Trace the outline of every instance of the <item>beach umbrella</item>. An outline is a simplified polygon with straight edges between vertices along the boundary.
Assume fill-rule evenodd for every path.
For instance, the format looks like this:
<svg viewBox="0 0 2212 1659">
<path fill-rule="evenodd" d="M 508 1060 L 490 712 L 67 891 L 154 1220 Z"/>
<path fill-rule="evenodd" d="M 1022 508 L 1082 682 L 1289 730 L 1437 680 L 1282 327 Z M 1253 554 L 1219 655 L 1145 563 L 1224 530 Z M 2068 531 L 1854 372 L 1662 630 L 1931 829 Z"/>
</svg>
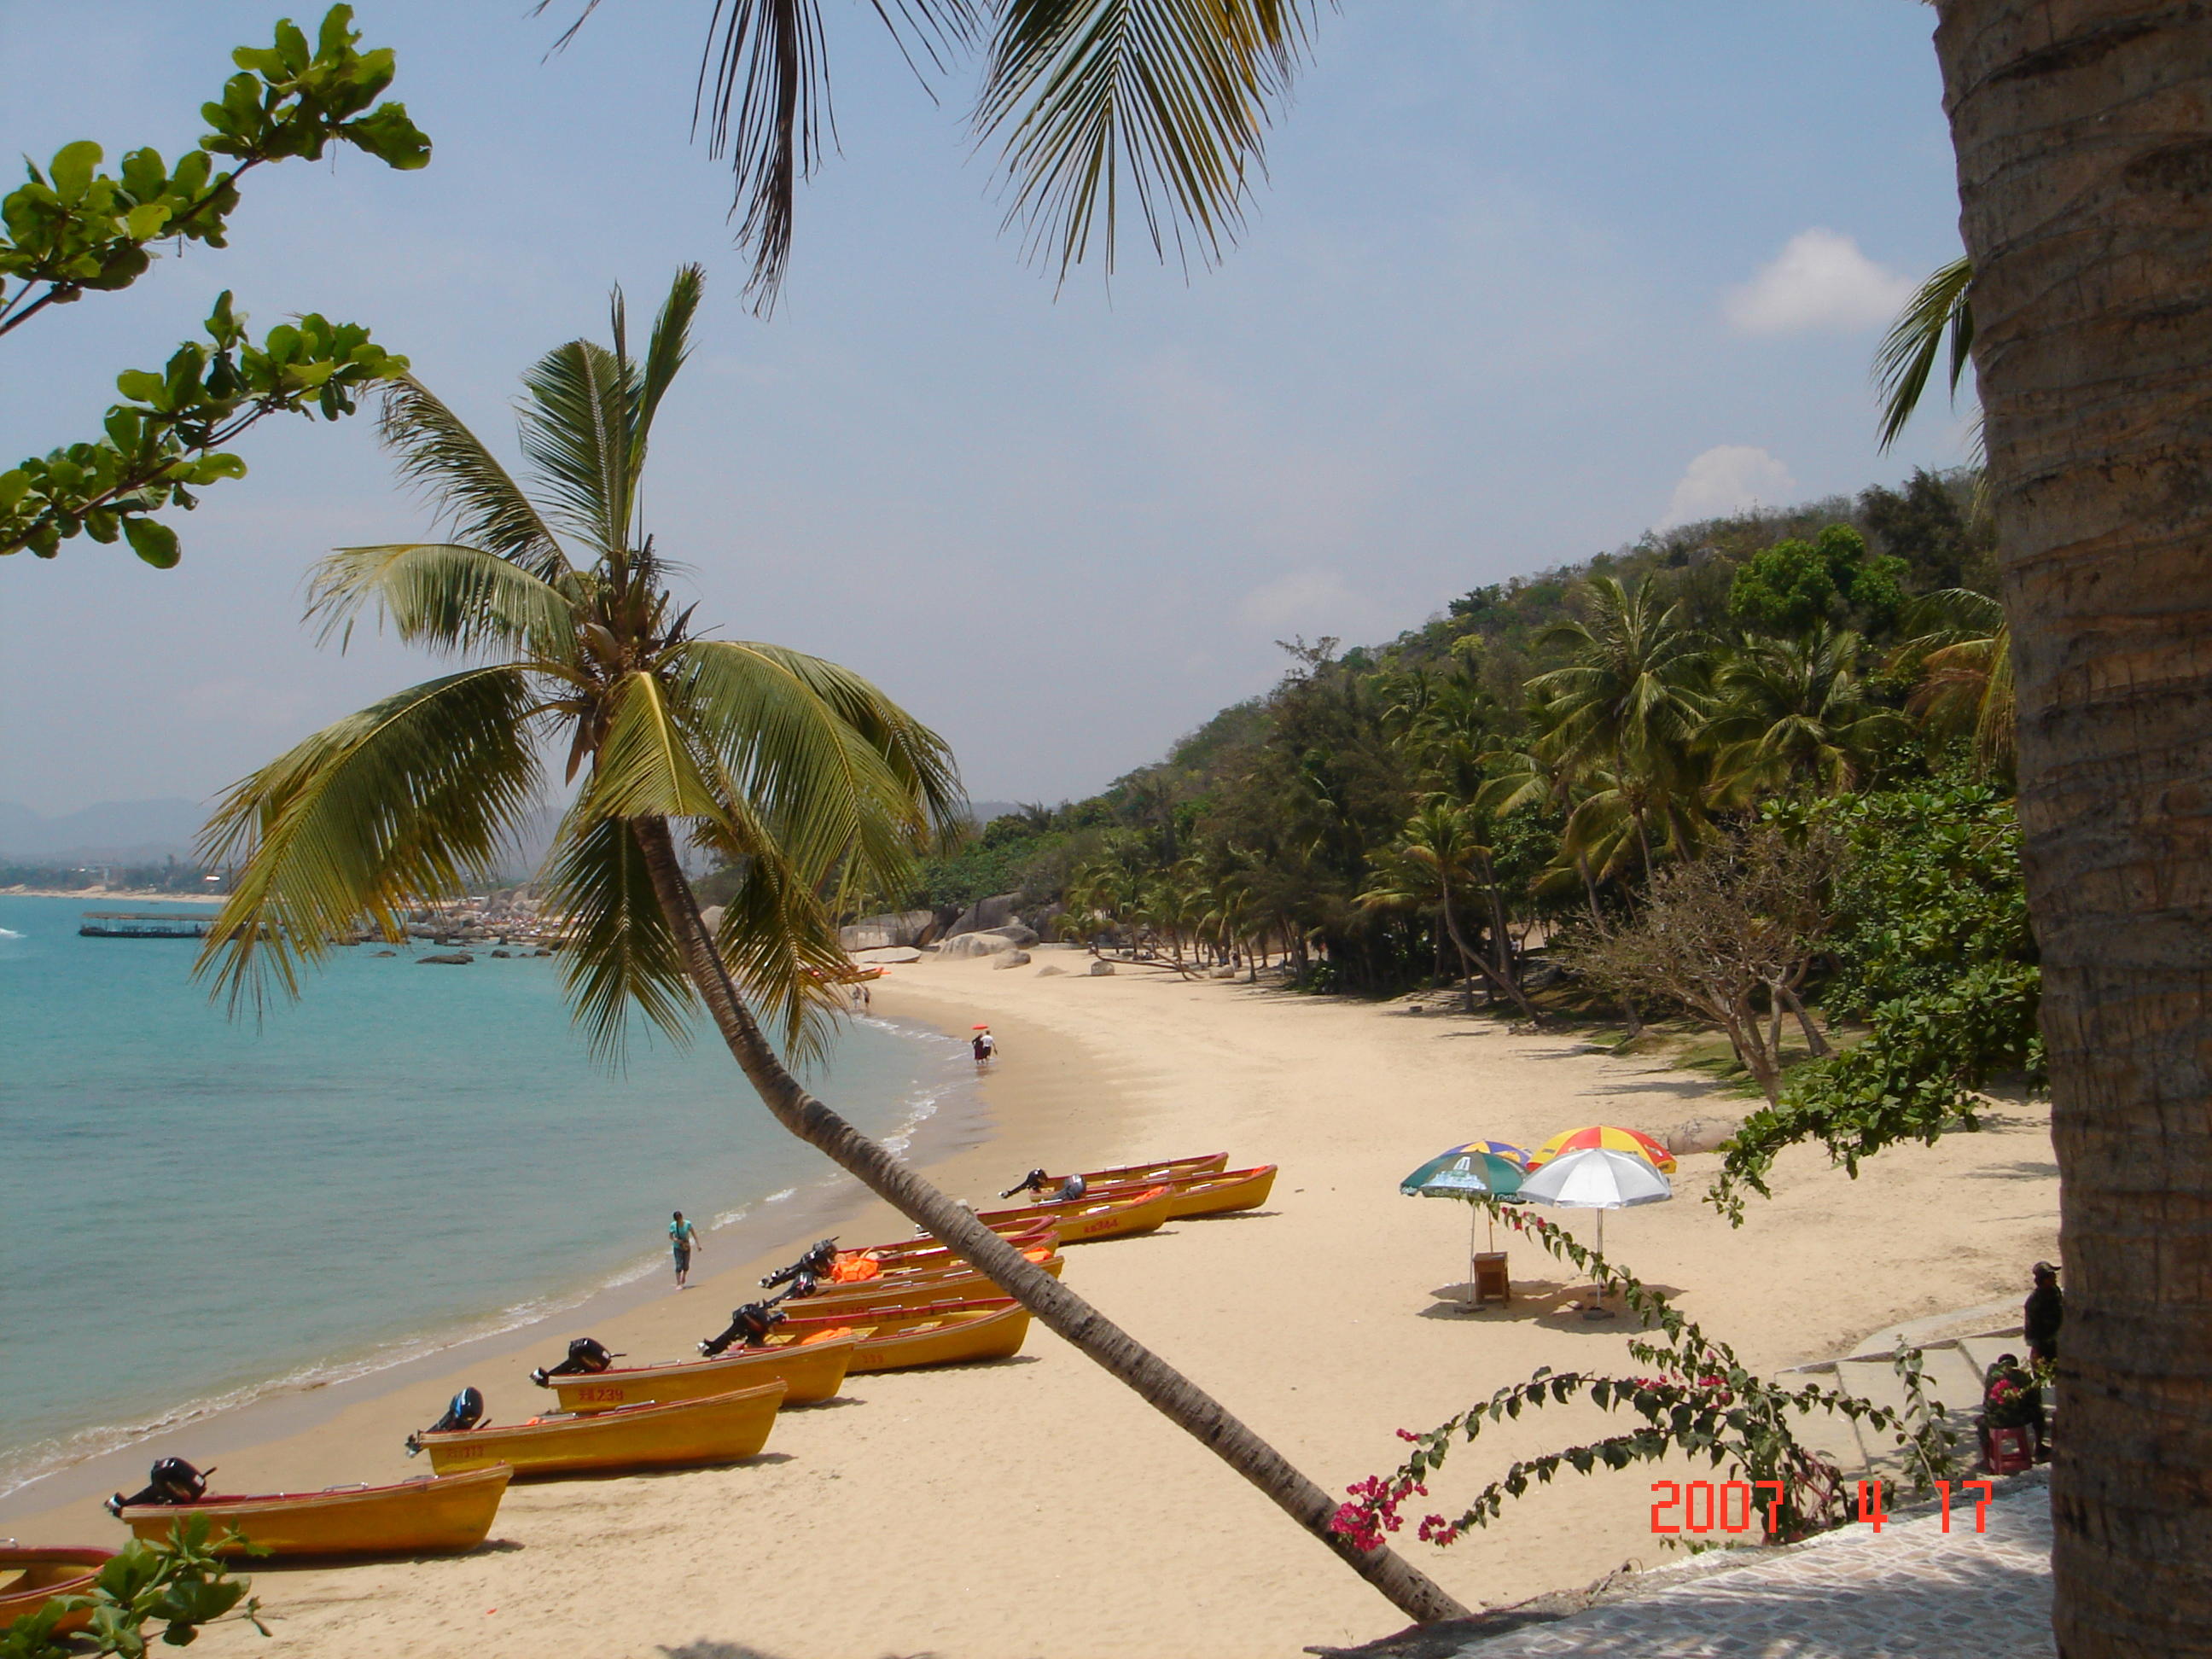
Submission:
<svg viewBox="0 0 2212 1659">
<path fill-rule="evenodd" d="M 1565 1152 L 1595 1148 L 1607 1148 L 1642 1156 L 1661 1172 L 1672 1174 L 1677 1167 L 1674 1157 L 1661 1142 L 1638 1131 L 1615 1126 L 1593 1125 L 1565 1131 L 1548 1139 L 1528 1158 L 1529 1169 L 1540 1169 Z"/>
<path fill-rule="evenodd" d="M 1454 1198 L 1470 1202 L 1470 1218 L 1468 1284 L 1470 1298 L 1475 1276 L 1474 1248 L 1474 1194 L 1487 1194 L 1504 1199 L 1518 1192 L 1525 1174 L 1519 1158 L 1482 1149 L 1495 1146 L 1514 1154 L 1520 1150 L 1498 1142 L 1471 1142 L 1449 1150 L 1420 1166 L 1401 1182 L 1399 1189 L 1404 1195 Z"/>
<path fill-rule="evenodd" d="M 1630 1152 L 1607 1146 L 1592 1146 L 1560 1153 L 1524 1178 L 1518 1189 L 1519 1198 L 1559 1207 L 1595 1209 L 1598 1214 L 1596 1251 L 1603 1254 L 1604 1218 L 1608 1210 L 1666 1201 L 1674 1196 L 1670 1182 L 1640 1152 Z"/>
</svg>

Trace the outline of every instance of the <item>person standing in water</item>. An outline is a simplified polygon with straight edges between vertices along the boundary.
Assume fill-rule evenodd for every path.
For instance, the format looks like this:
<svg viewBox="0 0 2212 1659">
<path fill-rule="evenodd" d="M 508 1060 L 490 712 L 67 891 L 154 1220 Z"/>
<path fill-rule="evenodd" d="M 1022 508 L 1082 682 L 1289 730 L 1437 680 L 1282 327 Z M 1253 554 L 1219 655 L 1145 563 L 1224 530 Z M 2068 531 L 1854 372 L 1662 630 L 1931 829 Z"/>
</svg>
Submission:
<svg viewBox="0 0 2212 1659">
<path fill-rule="evenodd" d="M 981 1067 L 995 1058 L 996 1041 L 988 1029 L 985 1027 L 978 1030 L 971 1041 L 971 1048 L 975 1064 Z"/>
<path fill-rule="evenodd" d="M 668 1232 L 672 1245 L 676 1282 L 678 1289 L 688 1288 L 687 1279 L 693 1249 L 702 1247 L 696 1226 L 686 1219 L 680 1209 L 673 1212 Z"/>
</svg>

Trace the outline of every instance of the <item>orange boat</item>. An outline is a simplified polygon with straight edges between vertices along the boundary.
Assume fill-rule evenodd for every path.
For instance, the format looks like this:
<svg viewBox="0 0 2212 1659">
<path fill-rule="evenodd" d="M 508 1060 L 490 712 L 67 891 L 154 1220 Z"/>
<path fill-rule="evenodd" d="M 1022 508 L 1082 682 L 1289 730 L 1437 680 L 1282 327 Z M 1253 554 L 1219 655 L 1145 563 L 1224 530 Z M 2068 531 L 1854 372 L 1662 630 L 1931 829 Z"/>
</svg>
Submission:
<svg viewBox="0 0 2212 1659">
<path fill-rule="evenodd" d="M 1228 1153 L 1218 1153 L 1114 1166 L 1079 1172 L 1081 1179 L 1090 1185 L 1121 1185 L 1136 1182 L 1149 1184 L 1185 1176 L 1195 1176 L 1219 1172 L 1227 1167 Z M 1056 1187 L 1072 1177 L 1066 1175 L 1048 1175 L 1046 1179 Z"/>
<path fill-rule="evenodd" d="M 1033 1217 L 1051 1219 L 1057 1227 L 1062 1245 L 1132 1236 L 1154 1231 L 1170 1218 L 1173 1194 L 1171 1187 L 1162 1183 L 1103 1198 L 1089 1194 L 1082 1199 L 981 1213 L 978 1218 L 994 1224 L 1017 1218 Z"/>
<path fill-rule="evenodd" d="M 1240 1170 L 1170 1177 L 1167 1183 L 1171 1190 L 1170 1217 L 1178 1218 L 1220 1214 L 1257 1208 L 1267 1200 L 1279 1170 L 1273 1164 Z M 1141 1189 L 1133 1183 L 1122 1187 L 1094 1188 L 1087 1196 L 1109 1198 L 1134 1193 Z"/>
<path fill-rule="evenodd" d="M 889 1274 L 873 1280 L 823 1286 L 817 1294 L 782 1304 L 787 1316 L 811 1318 L 843 1317 L 878 1310 L 904 1308 L 941 1302 L 998 1297 L 1001 1293 L 995 1283 L 980 1271 L 956 1258 L 956 1267 L 940 1272 Z M 1061 1276 L 1065 1259 L 1056 1252 L 1042 1248 L 1022 1251 L 1024 1259 L 1056 1279 Z"/>
<path fill-rule="evenodd" d="M 714 1358 L 624 1368 L 569 1376 L 550 1375 L 546 1385 L 555 1390 L 560 1411 L 581 1414 L 605 1412 L 625 1406 L 705 1398 L 776 1381 L 785 1383 L 784 1406 L 812 1403 L 835 1397 L 844 1382 L 859 1338 L 856 1334 L 778 1348 L 736 1351 Z"/>
<path fill-rule="evenodd" d="M 623 1406 L 596 1413 L 541 1418 L 517 1425 L 422 1431 L 411 1437 L 441 1473 L 497 1466 L 518 1473 L 535 1474 L 732 1463 L 753 1456 L 765 1445 L 786 1390 L 781 1380 L 714 1395 L 659 1403 Z"/>
<path fill-rule="evenodd" d="M 0 1547 L 0 1632 L 15 1620 L 40 1611 L 51 1598 L 90 1594 L 104 1565 L 115 1553 L 96 1547 L 58 1546 L 41 1547 Z M 90 1607 L 61 1615 L 52 1633 L 60 1635 L 82 1630 L 90 1620 Z"/>
<path fill-rule="evenodd" d="M 942 1268 L 949 1259 L 957 1261 L 947 1246 L 933 1235 L 921 1234 L 914 1238 L 837 1252 L 840 1264 L 866 1257 L 875 1259 L 884 1272 Z M 1016 1249 L 1050 1248 L 1057 1243 L 1057 1226 L 1050 1216 L 1027 1217 L 1012 1225 L 994 1225 L 991 1230 Z"/>
<path fill-rule="evenodd" d="M 191 1503 L 125 1505 L 118 1516 L 141 1540 L 166 1540 L 176 1520 L 189 1515 L 206 1516 L 216 1538 L 232 1531 L 280 1556 L 447 1553 L 473 1550 L 486 1537 L 514 1470 L 502 1463 L 472 1474 L 422 1477 L 389 1486 L 337 1487 L 315 1492 L 248 1496 L 212 1495 Z"/>
<path fill-rule="evenodd" d="M 860 1337 L 849 1370 L 854 1374 L 1003 1358 L 1018 1352 L 1025 1339 L 1031 1316 L 1009 1297 L 935 1304 L 924 1307 L 877 1312 L 849 1319 L 789 1319 L 769 1337 L 769 1351 L 818 1339 L 823 1334 L 853 1330 Z"/>
</svg>

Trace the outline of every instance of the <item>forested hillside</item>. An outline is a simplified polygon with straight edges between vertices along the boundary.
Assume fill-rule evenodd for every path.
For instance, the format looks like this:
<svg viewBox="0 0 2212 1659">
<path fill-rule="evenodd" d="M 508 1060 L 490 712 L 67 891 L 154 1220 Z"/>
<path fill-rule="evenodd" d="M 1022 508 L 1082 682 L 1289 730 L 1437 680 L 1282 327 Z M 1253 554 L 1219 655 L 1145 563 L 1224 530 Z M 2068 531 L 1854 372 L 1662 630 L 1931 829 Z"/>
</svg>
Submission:
<svg viewBox="0 0 2212 1659">
<path fill-rule="evenodd" d="M 1374 647 L 1293 640 L 1284 678 L 1267 695 L 1229 708 L 1093 799 L 999 815 L 923 871 L 907 902 L 948 908 L 1012 892 L 1040 927 L 1188 969 L 1265 967 L 1297 988 L 1377 995 L 1455 981 L 1528 1019 L 1599 1007 L 1634 1033 L 1647 1012 L 1688 1013 L 1726 1035 L 1742 1073 L 1767 1098 L 1730 1161 L 1735 1181 L 1755 1182 L 1774 1146 L 1812 1134 L 1850 1160 L 1903 1134 L 1933 1136 L 1996 1073 L 2036 1070 L 2035 978 L 2011 817 L 2011 679 L 1987 532 L 1976 518 L 1972 477 L 1918 473 L 1898 487 L 1684 526 L 1571 566 L 1463 593 L 1421 628 Z"/>
</svg>

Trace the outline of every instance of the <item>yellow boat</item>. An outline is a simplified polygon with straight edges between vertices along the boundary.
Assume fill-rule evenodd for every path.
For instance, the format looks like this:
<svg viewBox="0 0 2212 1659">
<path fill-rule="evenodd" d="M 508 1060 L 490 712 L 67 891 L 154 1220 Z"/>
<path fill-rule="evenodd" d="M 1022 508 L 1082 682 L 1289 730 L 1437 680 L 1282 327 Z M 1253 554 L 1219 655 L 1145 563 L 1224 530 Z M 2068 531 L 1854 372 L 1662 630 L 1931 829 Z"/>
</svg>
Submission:
<svg viewBox="0 0 2212 1659">
<path fill-rule="evenodd" d="M 90 1594 L 105 1564 L 112 1558 L 114 1552 L 96 1547 L 0 1547 L 0 1632 L 15 1620 L 40 1611 L 52 1597 Z M 85 1608 L 62 1615 L 52 1632 L 58 1636 L 83 1629 L 89 1621 L 92 1609 Z"/>
<path fill-rule="evenodd" d="M 775 1380 L 785 1383 L 784 1406 L 811 1403 L 835 1397 L 843 1382 L 859 1338 L 848 1336 L 774 1349 L 737 1351 L 715 1358 L 613 1369 L 596 1374 L 548 1377 L 562 1412 L 595 1413 L 625 1406 L 691 1400 L 726 1394 Z"/>
<path fill-rule="evenodd" d="M 422 1433 L 411 1437 L 428 1455 L 440 1474 L 506 1463 L 520 1474 L 538 1474 L 734 1462 L 757 1454 L 767 1441 L 787 1386 L 779 1380 L 713 1396 L 662 1403 L 624 1406 L 592 1413 L 550 1416 L 514 1425 Z"/>
<path fill-rule="evenodd" d="M 266 1546 L 276 1555 L 355 1555 L 460 1552 L 476 1548 L 486 1537 L 514 1470 L 502 1464 L 442 1479 L 425 1476 L 392 1485 L 331 1488 L 317 1492 L 244 1496 L 215 1495 L 191 1504 L 130 1505 L 118 1516 L 140 1539 L 164 1540 L 179 1518 L 195 1514 L 207 1517 L 216 1539 L 234 1531 L 252 1544 Z"/>
<path fill-rule="evenodd" d="M 854 1374 L 1003 1358 L 1018 1352 L 1025 1339 L 1030 1317 L 1027 1310 L 1006 1298 L 933 1304 L 926 1307 L 862 1316 L 850 1321 L 791 1319 L 768 1338 L 771 1348 L 803 1342 L 818 1329 L 853 1328 L 860 1336 L 849 1369 Z"/>
<path fill-rule="evenodd" d="M 1107 1167 L 1078 1173 L 1088 1185 L 1121 1185 L 1135 1182 L 1151 1184 L 1179 1177 L 1218 1173 L 1227 1168 L 1228 1153 L 1217 1153 Z M 1066 1183 L 1069 1175 L 1048 1175 L 1047 1181 L 1055 1186 Z"/>
<path fill-rule="evenodd" d="M 1171 1177 L 1167 1183 L 1170 1187 L 1170 1218 L 1180 1218 L 1220 1214 L 1257 1208 L 1268 1199 L 1279 1170 L 1273 1164 L 1240 1170 Z M 1094 1188 L 1089 1196 L 1109 1199 L 1137 1190 L 1133 1184 L 1127 1188 Z"/>
<path fill-rule="evenodd" d="M 1058 1230 L 1062 1245 L 1131 1236 L 1154 1231 L 1170 1218 L 1172 1187 L 1162 1184 L 1099 1198 L 1087 1195 L 1082 1200 L 1024 1206 L 1016 1209 L 981 1213 L 978 1218 L 994 1224 L 1011 1218 L 1034 1217 L 1051 1219 Z"/>
<path fill-rule="evenodd" d="M 956 1268 L 930 1273 L 896 1274 L 860 1283 L 825 1286 L 815 1295 L 783 1304 L 784 1311 L 791 1317 L 823 1318 L 862 1315 L 874 1310 L 920 1306 L 943 1302 L 996 1297 L 1003 1294 L 995 1282 L 963 1261 Z M 1022 1252 L 1024 1258 L 1054 1278 L 1061 1277 L 1065 1258 L 1055 1252 L 1037 1249 Z"/>
<path fill-rule="evenodd" d="M 875 1260 L 883 1272 L 931 1271 L 943 1268 L 949 1262 L 957 1265 L 960 1260 L 934 1235 L 922 1234 L 912 1238 L 837 1253 L 840 1264 L 854 1261 L 864 1257 Z M 991 1227 L 1003 1241 L 1018 1249 L 1054 1249 L 1058 1242 L 1057 1231 L 1049 1217 L 1024 1217 L 1014 1223 Z"/>
</svg>

